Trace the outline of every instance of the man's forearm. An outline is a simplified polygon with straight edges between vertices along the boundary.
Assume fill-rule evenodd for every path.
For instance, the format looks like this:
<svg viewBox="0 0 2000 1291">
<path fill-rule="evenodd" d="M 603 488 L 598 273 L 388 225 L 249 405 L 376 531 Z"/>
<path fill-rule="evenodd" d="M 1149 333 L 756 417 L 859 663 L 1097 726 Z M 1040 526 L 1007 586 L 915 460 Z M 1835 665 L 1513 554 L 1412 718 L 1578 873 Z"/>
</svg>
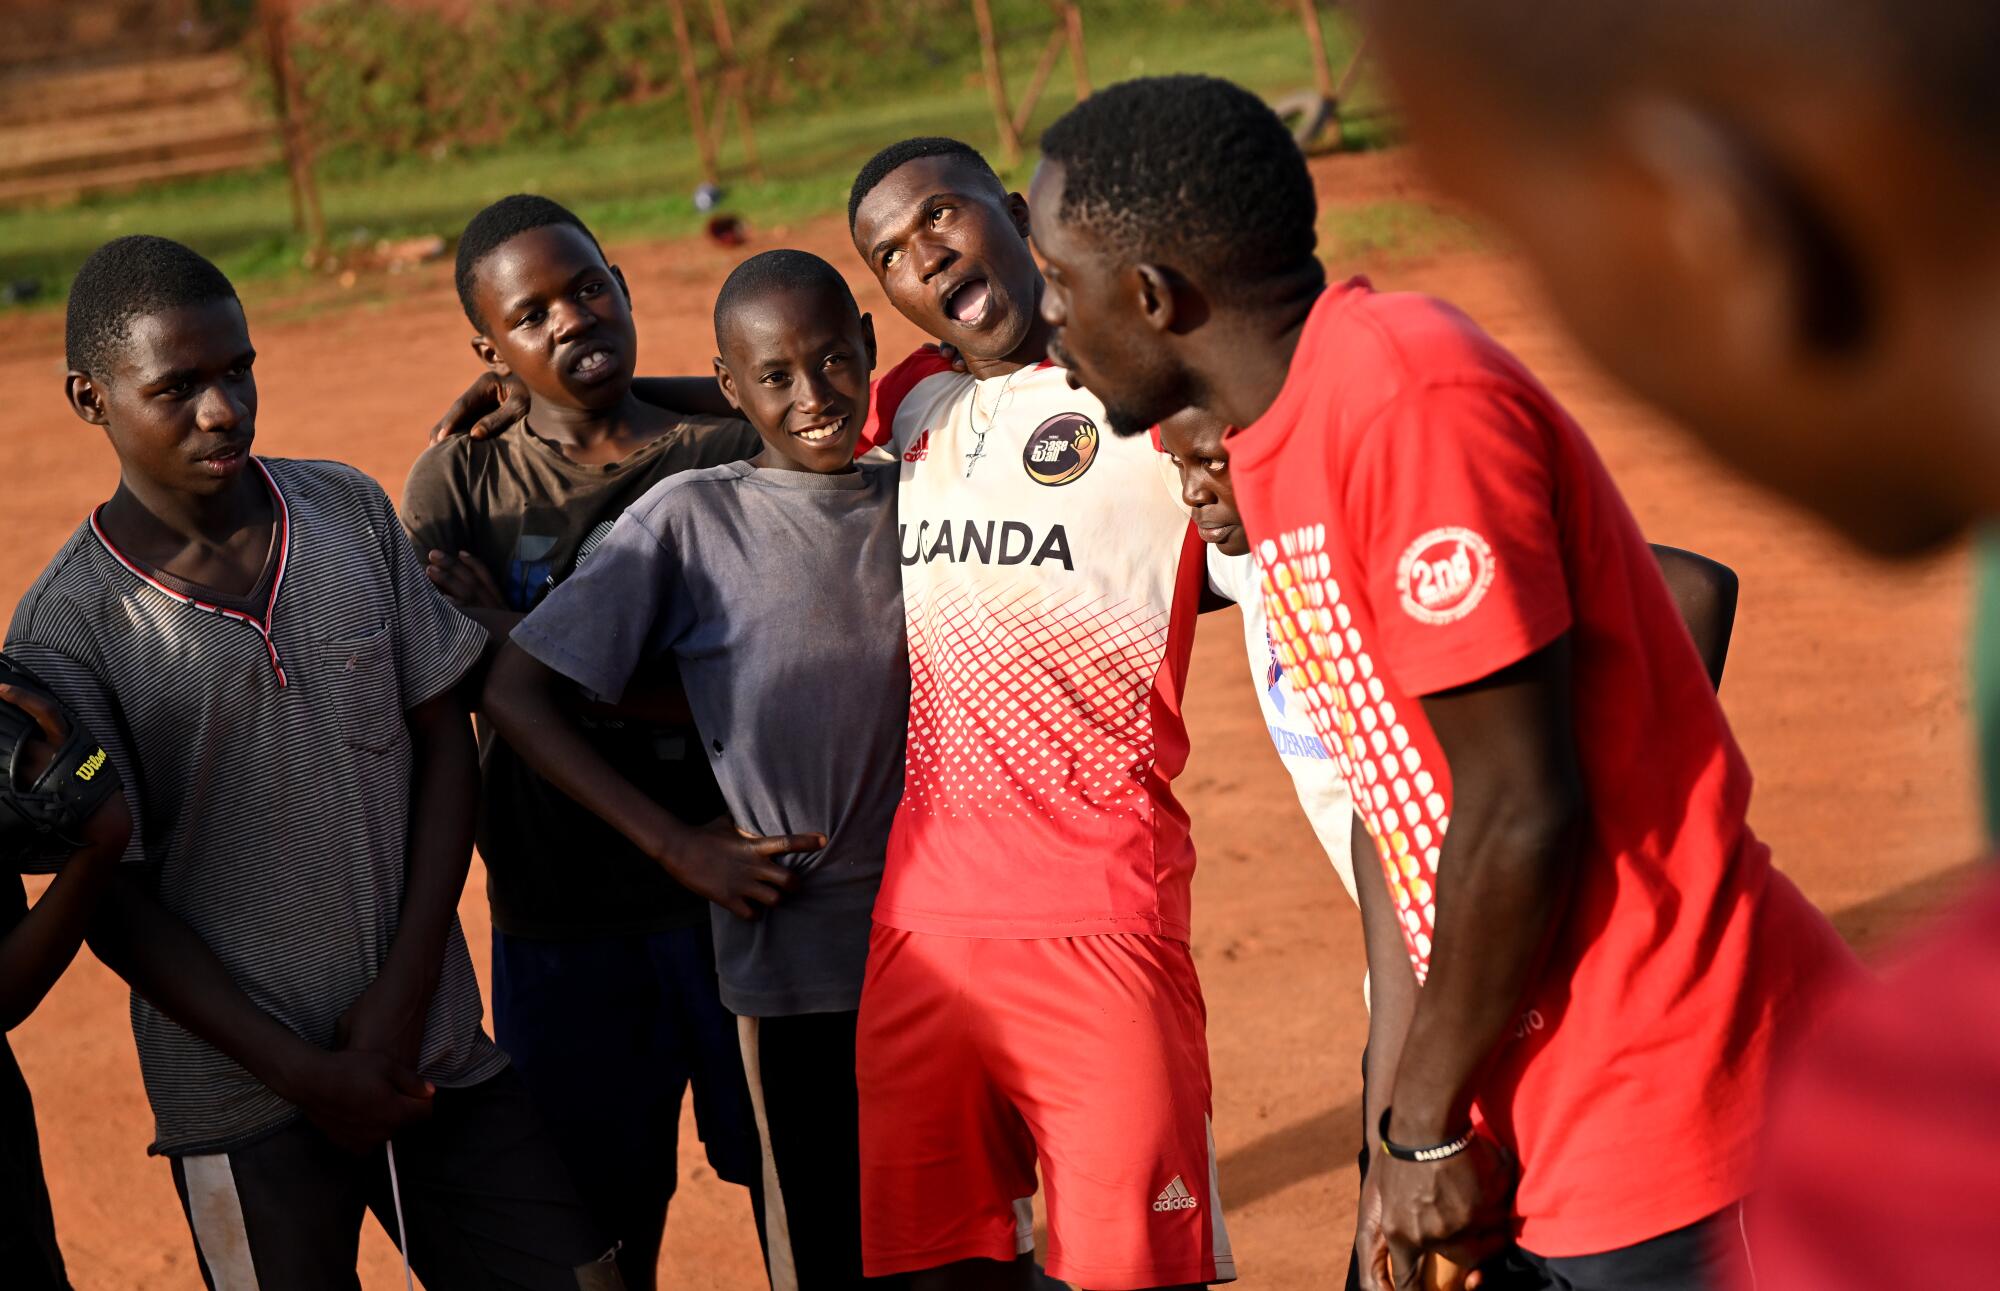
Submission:
<svg viewBox="0 0 2000 1291">
<path fill-rule="evenodd" d="M 165 1015 L 238 1062 L 255 1077 L 290 1102 L 302 1102 L 298 1090 L 305 1068 L 321 1051 L 257 1007 L 230 977 L 227 970 L 195 932 L 146 890 L 144 877 L 128 870 L 116 873 L 102 898 L 86 939 L 99 958 Z"/>
<path fill-rule="evenodd" d="M 1569 637 L 1566 633 L 1533 654 L 1464 687 L 1423 697 L 1422 703 L 1450 772 L 1453 799 L 1449 829 L 1435 867 L 1434 923 L 1427 975 L 1415 1005 L 1393 1092 L 1392 1139 L 1418 1146 L 1442 1141 L 1465 1130 L 1475 1081 L 1496 1048 L 1508 1039 L 1545 951 L 1549 932 L 1565 916 L 1577 854 L 1578 825 L 1587 811 L 1574 744 Z"/>
<path fill-rule="evenodd" d="M 1392 1137 L 1405 1144 L 1424 1145 L 1442 1141 L 1465 1129 L 1476 1075 L 1518 1022 L 1520 1004 L 1542 959 L 1551 929 L 1567 903 L 1550 895 L 1565 893 L 1573 843 L 1571 813 L 1516 807 L 1498 812 L 1456 816 L 1438 864 L 1434 947 L 1425 984 L 1416 998 L 1393 1089 Z"/>
<path fill-rule="evenodd" d="M 1364 1063 L 1364 1126 L 1370 1149 L 1378 1148 L 1377 1131 L 1381 1110 L 1389 1104 L 1417 995 L 1417 987 L 1407 951 L 1371 834 L 1357 815 L 1352 832 L 1352 856 L 1368 966 L 1369 1014 L 1368 1040 Z"/>
</svg>

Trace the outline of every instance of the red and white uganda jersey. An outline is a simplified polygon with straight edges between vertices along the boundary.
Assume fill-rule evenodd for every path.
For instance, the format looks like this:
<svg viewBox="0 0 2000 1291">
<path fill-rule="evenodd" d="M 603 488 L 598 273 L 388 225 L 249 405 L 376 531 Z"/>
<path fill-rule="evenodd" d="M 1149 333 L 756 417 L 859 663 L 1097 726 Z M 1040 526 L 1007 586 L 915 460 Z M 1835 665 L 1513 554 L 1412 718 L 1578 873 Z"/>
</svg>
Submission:
<svg viewBox="0 0 2000 1291">
<path fill-rule="evenodd" d="M 875 919 L 909 931 L 991 937 L 1039 937 L 1135 931 L 1187 939 L 1193 854 L 1185 815 L 1168 784 L 1184 765 L 1188 742 L 1179 708 L 1205 567 L 1199 540 L 1149 439 L 1112 436 L 1098 401 L 1050 363 L 983 380 L 955 372 L 928 346 L 879 379 L 863 447 L 892 453 L 902 466 L 898 499 L 912 686 L 905 793 L 892 832 Z"/>
</svg>

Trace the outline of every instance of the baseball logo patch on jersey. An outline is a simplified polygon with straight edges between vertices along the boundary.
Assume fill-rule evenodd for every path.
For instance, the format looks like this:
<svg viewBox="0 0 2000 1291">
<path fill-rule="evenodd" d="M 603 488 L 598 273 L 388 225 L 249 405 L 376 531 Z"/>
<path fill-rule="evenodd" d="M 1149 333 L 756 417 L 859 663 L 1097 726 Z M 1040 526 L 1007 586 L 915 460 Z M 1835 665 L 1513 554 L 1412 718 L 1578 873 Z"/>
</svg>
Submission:
<svg viewBox="0 0 2000 1291">
<path fill-rule="evenodd" d="M 1047 419 L 1031 434 L 1024 449 L 1023 462 L 1027 474 L 1039 484 L 1050 486 L 1065 485 L 1081 477 L 1094 461 L 1099 441 L 1099 430 L 1091 419 L 1080 413 L 1064 413 Z"/>
<path fill-rule="evenodd" d="M 1397 568 L 1397 587 L 1402 608 L 1415 619 L 1426 624 L 1443 625 L 1463 619 L 1477 607 L 1495 578 L 1496 570 L 1492 548 L 1482 536 L 1465 527 L 1451 526 L 1434 529 L 1417 538 L 1402 554 Z"/>
</svg>

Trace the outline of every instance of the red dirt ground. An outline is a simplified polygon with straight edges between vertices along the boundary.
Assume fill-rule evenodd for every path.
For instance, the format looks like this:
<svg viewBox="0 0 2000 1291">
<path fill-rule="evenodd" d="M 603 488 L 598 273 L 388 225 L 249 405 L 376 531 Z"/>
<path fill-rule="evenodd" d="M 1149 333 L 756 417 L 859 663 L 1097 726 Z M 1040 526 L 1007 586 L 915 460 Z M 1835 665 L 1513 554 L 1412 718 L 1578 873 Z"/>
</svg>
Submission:
<svg viewBox="0 0 2000 1291">
<path fill-rule="evenodd" d="M 1343 264 L 1370 271 L 1379 285 L 1430 291 L 1455 300 L 1523 356 L 1589 428 L 1651 538 L 1719 557 L 1743 576 L 1742 611 L 1723 697 L 1759 781 L 1752 819 L 1786 870 L 1865 948 L 1950 898 L 1976 845 L 1961 660 L 1967 578 L 1961 556 L 1897 570 L 1866 564 L 1796 514 L 1722 476 L 1683 439 L 1620 394 L 1562 337 L 1510 259 L 1485 250 L 1393 264 Z M 1246 1289 L 1334 1286 L 1351 1232 L 1362 960 L 1357 921 L 1303 821 L 1257 717 L 1233 613 L 1203 621 L 1187 705 L 1194 753 L 1180 784 L 1200 851 L 1194 944 L 1208 996 L 1223 1197 Z M 186 1288 L 200 1285 L 165 1163 L 143 1156 L 150 1129 L 118 982 L 86 954 L 12 1040 L 36 1094 L 58 1226 L 79 1291 Z M 275 455 L 341 457 L 374 473 L 395 495 L 431 421 L 474 372 L 445 266 L 363 289 L 356 304 L 250 299 L 262 391 L 261 448 Z M 16 539 L 0 553 L 0 590 L 9 605 L 116 475 L 109 447 L 64 409 L 59 316 L 0 319 L 0 386 L 21 392 L 0 445 Z M 616 248 L 634 288 L 649 371 L 706 370 L 710 295 L 739 253 L 680 243 Z M 693 1291 L 761 1286 L 746 1199 L 683 1151 L 683 1186 L 668 1229 L 664 1284 Z M 1422 194 L 1400 155 L 1316 162 L 1325 199 L 1345 203 Z M 804 245 L 862 281 L 837 219 L 760 236 L 755 246 Z M 363 1243 L 364 1286 L 401 1285 L 392 1247 L 372 1225 Z M 867 283 L 886 356 L 898 356 L 917 339 Z M 460 909 L 483 972 L 487 921 L 477 872 Z"/>
</svg>

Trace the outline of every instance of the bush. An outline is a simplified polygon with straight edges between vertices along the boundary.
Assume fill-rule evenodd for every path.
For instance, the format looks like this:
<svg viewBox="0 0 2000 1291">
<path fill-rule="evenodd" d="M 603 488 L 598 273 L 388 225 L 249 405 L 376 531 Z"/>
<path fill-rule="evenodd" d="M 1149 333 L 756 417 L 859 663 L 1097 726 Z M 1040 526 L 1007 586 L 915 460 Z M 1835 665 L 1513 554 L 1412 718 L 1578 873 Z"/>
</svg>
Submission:
<svg viewBox="0 0 2000 1291">
<path fill-rule="evenodd" d="M 300 14 L 294 55 L 319 144 L 337 164 L 343 156 L 367 163 L 454 147 L 537 141 L 568 135 L 604 108 L 621 103 L 660 101 L 662 125 L 686 130 L 671 23 L 662 0 L 494 0 L 455 20 L 424 7 L 373 0 L 322 0 Z M 967 0 L 726 0 L 753 107 L 835 105 L 849 97 L 974 76 L 980 67 L 975 24 Z M 1284 0 L 1083 0 L 1086 24 L 1152 22 L 1177 16 L 1266 20 L 1293 7 Z M 1011 51 L 1037 47 L 1054 21 L 1045 0 L 993 0 L 996 24 Z M 684 0 L 704 78 L 716 67 L 707 0 Z"/>
</svg>

